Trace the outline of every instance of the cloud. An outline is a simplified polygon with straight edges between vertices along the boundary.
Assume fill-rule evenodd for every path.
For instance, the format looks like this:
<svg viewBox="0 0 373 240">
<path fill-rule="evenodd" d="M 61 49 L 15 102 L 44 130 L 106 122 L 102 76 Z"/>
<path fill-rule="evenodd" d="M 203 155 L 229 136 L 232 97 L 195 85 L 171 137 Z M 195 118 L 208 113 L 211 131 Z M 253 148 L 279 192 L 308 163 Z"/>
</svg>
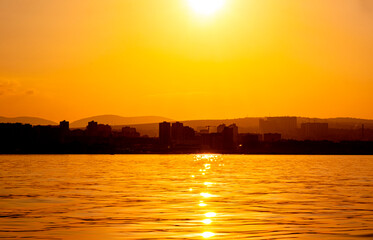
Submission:
<svg viewBox="0 0 373 240">
<path fill-rule="evenodd" d="M 33 90 L 28 90 L 24 93 L 27 95 L 32 95 L 36 92 Z"/>
<path fill-rule="evenodd" d="M 13 95 L 16 91 L 17 93 L 17 89 L 19 89 L 20 85 L 17 81 L 11 80 L 0 80 L 0 95 Z"/>
<path fill-rule="evenodd" d="M 35 90 L 31 89 L 26 89 L 17 81 L 16 80 L 0 79 L 0 96 L 8 96 L 27 95 L 33 95 L 35 92 Z"/>
</svg>

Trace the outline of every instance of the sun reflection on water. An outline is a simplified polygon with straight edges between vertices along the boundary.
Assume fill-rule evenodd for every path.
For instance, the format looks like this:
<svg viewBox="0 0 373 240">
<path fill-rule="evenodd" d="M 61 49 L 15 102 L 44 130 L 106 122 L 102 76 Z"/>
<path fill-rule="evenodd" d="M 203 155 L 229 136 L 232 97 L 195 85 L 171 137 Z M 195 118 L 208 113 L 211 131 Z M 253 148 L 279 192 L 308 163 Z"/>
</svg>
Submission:
<svg viewBox="0 0 373 240">
<path fill-rule="evenodd" d="M 212 220 L 210 219 L 205 219 L 202 221 L 203 223 L 208 225 L 212 223 Z"/>
<path fill-rule="evenodd" d="M 206 190 L 209 189 L 214 189 L 210 187 L 215 183 L 211 181 L 208 177 L 214 167 L 218 165 L 218 163 L 213 163 L 219 160 L 219 155 L 207 154 L 194 155 L 194 161 L 201 163 L 196 163 L 198 168 L 196 168 L 194 174 L 198 173 L 198 176 L 202 176 L 203 181 L 198 182 L 194 182 L 194 184 L 201 184 L 195 188 L 200 190 L 200 197 L 205 198 L 210 198 L 218 196 L 214 195 Z M 216 217 L 217 213 L 212 210 L 214 209 L 210 209 L 202 214 L 205 217 L 200 220 L 204 227 L 204 228 L 200 236 L 204 238 L 210 238 L 215 236 L 215 233 L 212 231 L 211 226 L 213 222 L 212 218 Z M 200 199 L 198 206 L 202 208 L 206 207 L 211 204 L 206 203 Z M 206 226 L 209 225 L 209 227 Z M 191 175 L 194 176 L 196 175 Z"/>
<path fill-rule="evenodd" d="M 205 198 L 209 198 L 213 196 L 212 195 L 208 193 L 203 192 L 199 194 L 201 195 L 201 196 Z"/>
<path fill-rule="evenodd" d="M 215 236 L 215 234 L 211 232 L 205 232 L 200 235 L 204 238 L 209 238 Z"/>
<path fill-rule="evenodd" d="M 216 216 L 216 213 L 214 212 L 209 212 L 205 214 L 206 217 L 211 218 Z"/>
</svg>

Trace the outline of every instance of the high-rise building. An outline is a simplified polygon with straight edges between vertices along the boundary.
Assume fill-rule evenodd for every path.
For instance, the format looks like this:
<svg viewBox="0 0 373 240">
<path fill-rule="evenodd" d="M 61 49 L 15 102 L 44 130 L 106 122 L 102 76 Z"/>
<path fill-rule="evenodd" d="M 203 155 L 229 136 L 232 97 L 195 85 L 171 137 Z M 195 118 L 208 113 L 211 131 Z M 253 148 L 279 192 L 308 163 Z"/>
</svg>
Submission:
<svg viewBox="0 0 373 240">
<path fill-rule="evenodd" d="M 184 126 L 183 129 L 183 138 L 185 141 L 189 141 L 194 139 L 195 137 L 195 130 L 193 128 L 186 126 Z"/>
<path fill-rule="evenodd" d="M 106 124 L 107 125 L 103 124 L 98 124 L 97 129 L 97 135 L 101 137 L 105 137 L 106 138 L 111 136 L 112 134 L 112 130 L 111 126 Z"/>
<path fill-rule="evenodd" d="M 69 132 L 69 122 L 65 120 L 63 121 L 61 121 L 60 124 L 60 129 L 62 133 L 65 133 Z"/>
<path fill-rule="evenodd" d="M 184 128 L 183 123 L 177 122 L 173 123 L 172 122 L 171 133 L 172 141 L 177 144 L 179 144 L 183 142 L 184 136 Z"/>
<path fill-rule="evenodd" d="M 236 124 L 230 124 L 232 125 L 227 126 L 232 129 L 233 133 L 233 141 L 236 146 L 238 142 L 238 128 Z"/>
<path fill-rule="evenodd" d="M 222 124 L 218 126 L 217 129 L 217 133 L 222 133 L 224 130 L 226 126 L 225 124 Z"/>
<path fill-rule="evenodd" d="M 88 121 L 88 124 L 86 128 L 86 132 L 88 136 L 96 136 L 98 132 L 98 123 L 94 121 L 90 121 L 89 123 Z"/>
<path fill-rule="evenodd" d="M 136 130 L 136 128 L 129 127 L 127 126 L 128 127 L 123 127 L 122 130 L 122 135 L 125 137 L 135 138 L 140 137 L 140 132 L 139 134 Z"/>
<path fill-rule="evenodd" d="M 326 140 L 326 139 L 328 136 L 328 123 L 302 123 L 301 125 L 301 129 L 302 137 L 306 140 Z"/>
<path fill-rule="evenodd" d="M 223 146 L 224 150 L 230 150 L 234 149 L 235 146 L 234 141 L 234 129 L 229 127 L 225 127 L 222 133 L 223 139 Z"/>
<path fill-rule="evenodd" d="M 294 137 L 296 135 L 297 129 L 297 118 L 295 117 L 268 117 L 265 119 L 260 119 L 259 122 L 259 126 L 260 132 L 264 134 L 267 133 L 279 133 L 288 138 L 290 137 Z"/>
<path fill-rule="evenodd" d="M 171 143 L 171 124 L 168 122 L 161 122 L 163 123 L 159 123 L 159 138 L 161 145 L 169 147 Z"/>
</svg>

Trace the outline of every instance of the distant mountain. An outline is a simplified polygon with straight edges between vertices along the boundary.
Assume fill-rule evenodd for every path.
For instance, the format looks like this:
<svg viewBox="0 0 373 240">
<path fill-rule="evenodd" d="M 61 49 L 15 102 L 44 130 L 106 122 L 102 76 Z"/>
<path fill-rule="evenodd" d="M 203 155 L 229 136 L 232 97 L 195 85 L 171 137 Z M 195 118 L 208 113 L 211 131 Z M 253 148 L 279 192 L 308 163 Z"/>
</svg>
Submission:
<svg viewBox="0 0 373 240">
<path fill-rule="evenodd" d="M 58 125 L 57 123 L 52 121 L 41 118 L 33 117 L 16 117 L 14 118 L 0 117 L 0 123 L 19 123 L 35 125 Z"/>
<path fill-rule="evenodd" d="M 172 121 L 174 120 L 168 118 L 156 116 L 152 116 L 130 117 L 124 117 L 116 115 L 101 115 L 99 116 L 95 116 L 82 119 L 72 122 L 70 125 L 71 128 L 81 128 L 86 127 L 88 122 L 92 121 L 96 121 L 100 124 L 108 124 L 112 126 L 119 125 L 127 125 L 142 124 L 153 123 L 157 123 L 165 121 Z"/>
</svg>

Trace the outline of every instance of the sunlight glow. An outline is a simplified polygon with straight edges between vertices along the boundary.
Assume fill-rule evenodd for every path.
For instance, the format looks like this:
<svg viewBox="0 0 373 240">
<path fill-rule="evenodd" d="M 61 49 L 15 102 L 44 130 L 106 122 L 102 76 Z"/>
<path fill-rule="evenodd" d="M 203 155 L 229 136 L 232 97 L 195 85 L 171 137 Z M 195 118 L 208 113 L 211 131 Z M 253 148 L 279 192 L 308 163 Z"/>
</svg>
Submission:
<svg viewBox="0 0 373 240">
<path fill-rule="evenodd" d="M 190 7 L 197 13 L 203 15 L 210 15 L 214 13 L 223 7 L 225 3 L 225 0 L 188 0 Z"/>
</svg>

